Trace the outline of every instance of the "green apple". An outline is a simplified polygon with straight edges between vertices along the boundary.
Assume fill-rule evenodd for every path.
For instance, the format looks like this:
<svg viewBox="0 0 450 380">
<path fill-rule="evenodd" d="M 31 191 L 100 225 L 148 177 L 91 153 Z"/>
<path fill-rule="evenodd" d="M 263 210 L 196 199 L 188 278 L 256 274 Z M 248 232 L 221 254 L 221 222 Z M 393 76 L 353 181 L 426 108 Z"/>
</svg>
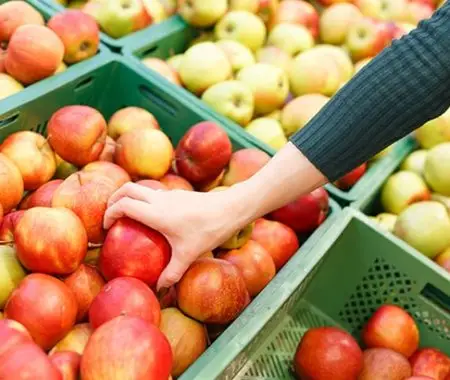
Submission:
<svg viewBox="0 0 450 380">
<path fill-rule="evenodd" d="M 279 150 L 287 143 L 287 139 L 279 122 L 273 118 L 267 117 L 261 117 L 263 118 L 258 118 L 250 122 L 245 129 L 248 133 L 265 143 L 271 147 L 275 150 Z"/>
<path fill-rule="evenodd" d="M 335 46 L 327 44 L 320 44 L 312 49 L 311 54 L 317 56 L 317 60 L 324 61 L 332 60 L 337 66 L 340 72 L 340 76 L 341 84 L 345 84 L 347 82 L 353 77 L 354 73 L 354 67 L 351 59 L 349 55 L 345 50 L 340 47 Z"/>
<path fill-rule="evenodd" d="M 72 1 L 68 4 L 68 8 L 71 9 L 82 9 L 85 5 L 88 2 L 85 0 L 74 0 L 76 1 Z"/>
<path fill-rule="evenodd" d="M 254 223 L 251 223 L 239 231 L 225 242 L 219 246 L 221 247 L 219 248 L 228 249 L 237 249 L 241 247 L 247 243 L 250 239 L 253 231 L 254 225 Z"/>
<path fill-rule="evenodd" d="M 256 61 L 259 63 L 266 63 L 280 68 L 287 73 L 289 72 L 290 65 L 292 61 L 292 57 L 287 53 L 283 50 L 275 46 L 265 46 L 257 51 L 256 56 Z"/>
<path fill-rule="evenodd" d="M 152 20 L 152 23 L 159 23 L 163 21 L 168 18 L 168 14 L 167 14 L 165 9 L 162 4 L 159 0 L 142 0 L 142 1 L 147 12 L 150 16 Z"/>
<path fill-rule="evenodd" d="M 0 309 L 3 309 L 10 295 L 13 291 L 19 284 L 26 275 L 25 271 L 16 256 L 16 252 L 14 248 L 3 244 L 0 248 Z"/>
<path fill-rule="evenodd" d="M 0 100 L 6 98 L 23 90 L 24 89 L 23 85 L 16 80 L 12 77 L 7 74 L 3 73 L 0 73 Z"/>
<path fill-rule="evenodd" d="M 56 169 L 54 177 L 56 179 L 65 179 L 71 175 L 72 174 L 78 171 L 78 168 L 72 164 L 67 162 L 62 159 L 59 155 L 55 154 L 56 162 Z"/>
<path fill-rule="evenodd" d="M 266 38 L 266 28 L 263 22 L 259 17 L 252 13 L 247 11 L 229 11 L 216 25 L 214 31 L 217 40 L 233 40 L 241 43 L 248 47 L 251 51 L 255 52 L 263 46 Z"/>
<path fill-rule="evenodd" d="M 260 0 L 229 0 L 229 10 L 232 11 L 237 10 L 241 10 L 248 11 L 255 14 L 258 13 Z"/>
<path fill-rule="evenodd" d="M 171 57 L 167 60 L 168 65 L 174 70 L 178 73 L 179 73 L 179 71 L 184 54 L 178 54 Z"/>
<path fill-rule="evenodd" d="M 284 103 L 289 93 L 289 85 L 287 76 L 283 70 L 277 67 L 263 63 L 259 63 L 246 67 L 237 74 L 237 79 L 247 84 L 253 92 L 255 104 L 255 113 L 258 115 L 265 115 L 281 107 Z"/>
<path fill-rule="evenodd" d="M 444 205 L 449 213 L 450 213 L 450 197 L 447 197 L 440 194 L 434 193 L 432 193 L 431 198 L 431 200 L 438 202 Z"/>
<path fill-rule="evenodd" d="M 345 43 L 347 34 L 350 27 L 355 21 L 362 17 L 362 14 L 356 5 L 348 3 L 336 3 L 324 9 L 320 17 L 320 37 L 323 42 L 327 44 L 340 45 Z"/>
<path fill-rule="evenodd" d="M 374 221 L 378 224 L 380 228 L 384 230 L 392 233 L 394 230 L 397 219 L 397 215 L 388 213 L 381 213 L 374 217 Z"/>
<path fill-rule="evenodd" d="M 414 172 L 408 171 L 399 171 L 391 176 L 384 185 L 381 191 L 381 204 L 386 212 L 398 215 L 411 204 L 417 202 L 430 199 L 431 194 L 425 182 L 419 175 Z"/>
<path fill-rule="evenodd" d="M 255 63 L 255 58 L 252 52 L 244 45 L 236 41 L 230 40 L 221 40 L 216 42 L 217 46 L 226 54 L 230 62 L 232 67 L 233 73 L 236 73 L 245 67 L 249 66 Z"/>
<path fill-rule="evenodd" d="M 426 181 L 433 190 L 438 193 L 446 196 L 450 196 L 450 142 L 437 145 L 428 151 L 424 167 L 424 176 Z"/>
<path fill-rule="evenodd" d="M 179 0 L 178 5 L 178 12 L 183 19 L 189 24 L 196 27 L 208 27 L 214 25 L 227 11 L 228 6 L 227 4 L 227 0 Z"/>
<path fill-rule="evenodd" d="M 450 246 L 450 219 L 446 208 L 443 204 L 433 201 L 426 201 L 412 204 L 402 212 L 398 217 L 394 229 L 394 234 L 428 257 L 434 258 Z"/>
<path fill-rule="evenodd" d="M 450 108 L 438 117 L 434 119 L 429 121 L 421 127 L 415 131 L 415 137 L 421 147 L 425 149 L 429 149 L 441 143 L 450 141 Z"/>
<path fill-rule="evenodd" d="M 225 53 L 213 42 L 202 42 L 191 47 L 185 52 L 179 68 L 180 77 L 182 82 L 187 89 L 197 95 L 201 95 L 206 90 L 215 84 L 229 79 L 232 74 L 232 67 Z"/>
<path fill-rule="evenodd" d="M 95 19 L 98 23 L 100 22 L 99 17 L 102 8 L 106 5 L 107 1 L 108 0 L 88 0 L 82 8 L 82 11 L 88 14 Z"/>
<path fill-rule="evenodd" d="M 236 80 L 230 80 L 224 82 L 218 83 L 212 86 L 203 93 L 202 100 L 219 113 L 228 117 L 235 122 L 243 126 L 247 125 L 252 118 L 254 109 L 254 103 L 253 94 L 249 87 L 246 84 Z"/>
<path fill-rule="evenodd" d="M 401 165 L 401 170 L 405 170 L 414 172 L 422 176 L 423 174 L 426 159 L 427 155 L 427 151 L 425 150 L 418 150 L 413 152 L 405 159 Z"/>
<path fill-rule="evenodd" d="M 364 16 L 368 16 L 377 20 L 386 21 L 404 21 L 406 17 L 407 13 L 407 7 L 409 0 L 358 0 L 354 2 L 358 7 Z"/>
<path fill-rule="evenodd" d="M 213 31 L 202 31 L 197 37 L 190 41 L 189 46 L 190 47 L 203 42 L 214 42 L 215 40 L 215 36 Z"/>
<path fill-rule="evenodd" d="M 371 161 L 379 160 L 385 157 L 392 151 L 394 144 L 391 144 L 382 150 L 372 157 Z"/>
<path fill-rule="evenodd" d="M 279 47 L 293 57 L 294 56 L 313 47 L 315 43 L 312 35 L 306 27 L 302 25 L 287 23 L 276 24 L 270 32 L 267 41 L 268 45 Z"/>
</svg>

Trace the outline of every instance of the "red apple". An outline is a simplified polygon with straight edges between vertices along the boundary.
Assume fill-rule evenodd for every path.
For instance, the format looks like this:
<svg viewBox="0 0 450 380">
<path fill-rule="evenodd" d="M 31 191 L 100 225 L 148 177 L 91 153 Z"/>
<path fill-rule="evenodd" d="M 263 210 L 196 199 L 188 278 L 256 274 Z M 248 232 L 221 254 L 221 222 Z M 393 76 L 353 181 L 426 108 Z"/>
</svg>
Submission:
<svg viewBox="0 0 450 380">
<path fill-rule="evenodd" d="M 106 135 L 105 144 L 105 145 L 99 157 L 99 161 L 102 161 L 113 162 L 116 148 L 116 143 L 111 137 L 107 136 Z"/>
<path fill-rule="evenodd" d="M 55 156 L 53 151 L 43 136 L 37 133 L 30 131 L 21 131 L 8 136 L 2 144 L 0 148 L 0 152 L 13 161 L 21 173 L 23 180 L 25 190 L 33 190 L 49 181 L 55 173 L 56 169 L 56 165 Z"/>
<path fill-rule="evenodd" d="M 419 345 L 419 330 L 413 318 L 404 310 L 398 306 L 394 305 L 383 305 L 374 313 L 365 325 L 362 336 L 364 343 L 368 348 L 387 348 L 395 351 L 403 355 L 408 358 L 416 351 Z"/>
<path fill-rule="evenodd" d="M 23 210 L 35 207 L 51 207 L 52 203 L 53 195 L 56 190 L 63 182 L 63 180 L 58 179 L 52 180 L 46 183 L 41 186 L 35 191 L 31 193 L 21 202 L 20 207 Z"/>
<path fill-rule="evenodd" d="M 171 286 L 171 287 L 167 289 L 163 289 L 158 292 L 158 299 L 160 304 L 161 310 L 167 308 L 172 307 L 176 307 L 177 305 L 177 296 L 175 288 L 175 286 Z"/>
<path fill-rule="evenodd" d="M 409 377 L 406 379 L 404 380 L 434 380 L 433 378 L 421 376 L 411 376 L 413 377 Z"/>
<path fill-rule="evenodd" d="M 119 166 L 111 162 L 101 161 L 96 161 L 88 164 L 82 169 L 82 172 L 94 172 L 107 177 L 115 183 L 117 187 L 120 187 L 126 183 L 131 181 L 131 178 L 125 170 Z"/>
<path fill-rule="evenodd" d="M 23 343 L 27 343 L 32 342 L 32 337 L 26 329 L 22 324 L 14 320 L 10 319 L 1 319 L 0 322 L 0 358 L 4 355 L 9 351 L 14 350 Z"/>
<path fill-rule="evenodd" d="M 126 316 L 119 316 L 105 323 L 95 331 L 88 343 L 81 361 L 81 376 L 83 380 L 96 380 L 100 379 L 117 380 L 129 379 L 138 380 L 159 380 L 168 379 L 172 369 L 173 357 L 170 344 L 161 331 L 155 326 L 138 317 Z"/>
<path fill-rule="evenodd" d="M 18 223 L 23 215 L 25 211 L 23 209 L 18 211 L 12 212 L 4 216 L 0 229 L 0 242 L 9 243 L 14 242 L 14 232 L 16 228 Z"/>
<path fill-rule="evenodd" d="M 411 356 L 409 360 L 412 367 L 412 374 L 415 376 L 424 376 L 436 380 L 448 380 L 450 375 L 450 358 L 440 351 L 434 348 L 424 348 L 417 351 Z"/>
<path fill-rule="evenodd" d="M 355 0 L 318 0 L 319 4 L 323 5 L 324 6 L 328 6 L 339 3 L 353 2 Z"/>
<path fill-rule="evenodd" d="M 271 256 L 274 262 L 277 272 L 281 269 L 292 256 L 296 253 L 299 248 L 299 241 L 294 231 L 289 227 L 277 221 L 271 221 L 261 218 L 256 221 L 250 238 L 260 244 Z"/>
<path fill-rule="evenodd" d="M 199 123 L 190 128 L 180 141 L 176 149 L 176 165 L 177 173 L 192 183 L 197 183 L 214 179 L 218 176 L 228 163 L 231 157 L 232 151 L 232 147 L 231 142 L 225 131 L 215 123 L 206 121 Z"/>
<path fill-rule="evenodd" d="M 336 3 L 325 9 L 320 16 L 320 36 L 323 43 L 328 44 L 340 45 L 344 44 L 350 27 L 355 21 L 362 17 L 362 14 L 358 8 L 353 3 Z"/>
<path fill-rule="evenodd" d="M 106 131 L 107 127 L 106 122 L 102 115 L 96 110 L 88 106 L 73 105 L 64 107 L 55 112 L 50 119 L 47 127 L 48 133 L 48 139 L 55 152 L 64 160 L 78 166 L 83 166 L 98 159 L 104 148 L 106 137 Z"/>
<path fill-rule="evenodd" d="M 39 25 L 23 25 L 16 30 L 9 41 L 5 63 L 6 72 L 26 86 L 48 77 L 54 74 L 62 62 L 64 53 L 64 45 L 57 35 L 47 27 Z"/>
<path fill-rule="evenodd" d="M 202 258 L 194 262 L 186 272 L 176 286 L 178 306 L 185 314 L 199 321 L 207 323 L 227 324 L 237 318 L 247 305 L 249 301 L 249 296 L 245 282 L 238 269 L 232 264 L 224 260 L 218 259 Z"/>
<path fill-rule="evenodd" d="M 82 355 L 89 339 L 93 332 L 92 326 L 88 323 L 76 324 L 65 337 L 61 340 L 51 349 L 50 354 L 57 352 L 64 352 L 66 351 L 75 352 Z"/>
<path fill-rule="evenodd" d="M 5 310 L 6 318 L 14 319 L 22 324 L 29 332 L 37 344 L 47 351 L 51 348 L 68 333 L 75 323 L 77 311 L 77 305 L 75 297 L 69 288 L 61 281 L 48 275 L 42 274 L 30 274 L 21 282 L 18 288 L 14 290 L 6 305 Z"/>
<path fill-rule="evenodd" d="M 197 190 L 203 192 L 208 192 L 220 187 L 222 181 L 225 174 L 225 169 L 221 171 L 221 172 L 218 176 L 212 179 L 211 179 L 197 183 L 196 186 Z"/>
<path fill-rule="evenodd" d="M 0 5 L 0 44 L 3 42 L 8 42 L 13 34 L 20 26 L 29 24 L 40 25 L 44 25 L 45 23 L 44 19 L 40 13 L 29 4 L 24 1 L 17 1 L 8 1 Z"/>
<path fill-rule="evenodd" d="M 228 251 L 217 256 L 219 257 L 217 258 L 225 260 L 236 266 L 240 272 L 245 282 L 248 292 L 251 297 L 257 296 L 273 278 L 275 276 L 276 270 L 274 262 L 271 256 L 261 245 L 254 241 L 250 240 L 245 245 L 240 248 Z"/>
<path fill-rule="evenodd" d="M 6 73 L 5 63 L 6 55 L 6 50 L 2 49 L 2 47 L 0 47 L 0 73 Z"/>
<path fill-rule="evenodd" d="M 372 348 L 364 351 L 364 363 L 362 371 L 357 380 L 403 380 L 411 376 L 411 367 L 407 359 L 399 353 L 390 349 L 382 348 Z"/>
<path fill-rule="evenodd" d="M 80 10 L 67 10 L 53 16 L 48 22 L 48 27 L 54 31 L 63 42 L 65 50 L 64 57 L 64 61 L 69 64 L 76 63 L 91 57 L 97 53 L 100 41 L 100 32 L 98 24 L 93 17 Z"/>
<path fill-rule="evenodd" d="M 50 356 L 50 360 L 55 368 L 58 370 L 62 377 L 62 380 L 78 380 L 79 378 L 80 367 L 81 359 L 81 355 L 77 353 L 68 351 L 66 352 L 57 352 L 51 355 Z"/>
<path fill-rule="evenodd" d="M 181 86 L 181 83 L 179 75 L 176 70 L 173 69 L 168 63 L 161 59 L 152 57 L 144 58 L 141 62 L 149 69 L 157 73 L 163 77 L 170 82 L 178 86 Z"/>
<path fill-rule="evenodd" d="M 328 211 L 328 202 L 324 202 L 323 190 L 318 189 L 306 195 L 302 196 L 285 206 L 284 206 L 270 214 L 270 218 L 288 226 L 298 233 L 310 233 L 320 225 L 326 218 Z M 314 194 L 320 194 L 319 198 Z"/>
<path fill-rule="evenodd" d="M 406 21 L 414 25 L 418 25 L 420 21 L 428 19 L 432 16 L 434 12 L 434 8 L 428 4 L 421 2 L 416 1 L 412 1 L 407 4 L 407 12 Z"/>
<path fill-rule="evenodd" d="M 258 0 L 259 4 L 258 12 L 257 13 L 258 17 L 260 17 L 266 25 L 266 26 L 270 26 L 273 22 L 279 6 L 279 0 Z"/>
<path fill-rule="evenodd" d="M 363 364 L 363 354 L 355 339 L 348 333 L 338 328 L 330 327 L 321 327 L 308 330 L 301 340 L 296 350 L 294 358 L 294 367 L 296 375 L 301 379 L 328 380 L 344 380 L 357 379 Z"/>
<path fill-rule="evenodd" d="M 160 179 L 169 171 L 173 155 L 173 149 L 172 144 L 168 137 L 160 130 L 143 128 L 135 128 L 123 134 L 117 141 L 117 145 L 114 158 L 116 163 L 126 170 L 133 179 L 143 178 Z"/>
<path fill-rule="evenodd" d="M 21 173 L 16 165 L 7 157 L 3 154 L 0 153 L 0 203 L 2 206 L 4 214 L 6 214 L 16 207 L 19 203 L 22 197 L 24 189 L 23 179 L 22 178 Z"/>
<path fill-rule="evenodd" d="M 89 311 L 89 318 L 91 326 L 95 329 L 101 325 L 118 316 L 123 315 L 133 316 L 141 318 L 149 323 L 159 326 L 161 317 L 161 311 L 158 299 L 149 287 L 144 283 L 137 279 L 129 277 L 119 277 L 107 283 L 94 300 Z"/>
<path fill-rule="evenodd" d="M 126 132 L 137 128 L 160 129 L 158 122 L 152 113 L 140 107 L 127 107 L 119 110 L 113 114 L 108 123 L 108 135 L 115 140 L 116 140 Z"/>
<path fill-rule="evenodd" d="M 168 188 L 163 184 L 159 181 L 155 180 L 140 180 L 135 183 L 155 190 L 168 190 Z"/>
<path fill-rule="evenodd" d="M 352 188 L 362 177 L 365 173 L 367 168 L 367 163 L 363 163 L 363 164 L 354 169 L 345 175 L 335 182 L 335 185 L 342 190 L 348 190 Z"/>
<path fill-rule="evenodd" d="M 187 180 L 182 177 L 175 174 L 168 173 L 163 177 L 159 181 L 166 186 L 169 190 L 173 190 L 177 189 L 181 190 L 192 191 L 194 190 L 192 186 Z"/>
<path fill-rule="evenodd" d="M 121 218 L 115 222 L 108 232 L 101 253 L 99 261 L 99 267 L 105 278 L 109 280 L 122 276 L 134 277 L 141 280 L 146 283 L 151 287 L 155 286 L 160 275 L 164 268 L 168 265 L 171 255 L 171 248 L 168 242 L 164 236 L 158 232 L 140 223 L 128 218 Z"/>
<path fill-rule="evenodd" d="M 251 177 L 263 167 L 270 160 L 270 156 L 266 153 L 256 148 L 248 148 L 236 151 L 231 156 L 229 164 L 222 181 L 222 185 L 227 186 L 231 186 L 239 182 L 245 181 Z"/>
<path fill-rule="evenodd" d="M 102 289 L 105 284 L 105 282 L 96 268 L 85 264 L 81 264 L 76 271 L 66 278 L 64 282 L 69 289 L 71 289 L 74 294 L 77 301 L 78 308 L 77 317 L 78 322 L 82 321 L 87 317 L 89 309 L 93 301 Z"/>
</svg>

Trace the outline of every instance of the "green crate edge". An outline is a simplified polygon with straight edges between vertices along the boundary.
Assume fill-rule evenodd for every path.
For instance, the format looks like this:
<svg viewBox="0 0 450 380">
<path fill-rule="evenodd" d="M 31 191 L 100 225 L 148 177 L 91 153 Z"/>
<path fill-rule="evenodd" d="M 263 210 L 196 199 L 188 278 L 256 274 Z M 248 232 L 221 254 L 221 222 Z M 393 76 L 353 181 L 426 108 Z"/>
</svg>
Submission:
<svg viewBox="0 0 450 380">
<path fill-rule="evenodd" d="M 315 246 L 327 230 L 333 226 L 341 211 L 340 207 L 337 202 L 330 198 L 330 208 L 328 217 L 322 225 L 307 239 L 294 256 L 277 275 L 274 279 L 240 316 L 210 347 L 198 360 L 198 364 L 193 366 L 183 375 L 182 380 L 203 378 L 205 363 L 208 363 L 206 371 L 212 371 L 220 376 L 221 369 L 231 364 L 233 360 L 258 332 L 263 321 L 269 319 L 275 310 L 273 300 L 274 298 L 281 307 L 280 301 L 287 299 L 295 287 L 309 273 L 307 261 L 316 261 Z M 89 60 L 80 72 L 83 76 L 98 67 L 114 61 L 119 61 L 135 70 L 140 75 L 157 86 L 171 96 L 171 89 L 166 87 L 163 80 L 156 75 L 117 54 L 111 53 L 102 57 L 98 60 Z M 23 103 L 39 98 L 40 92 L 35 90 L 33 94 L 29 93 L 26 97 L 18 97 L 5 99 L 4 107 L 0 111 L 0 130 L 1 128 L 2 120 L 8 122 L 14 115 Z M 63 77 L 55 77 L 50 86 L 46 86 L 46 94 L 63 86 L 69 80 L 74 80 L 79 76 L 72 72 Z M 183 105 L 192 109 L 200 116 L 207 120 L 211 118 L 209 114 L 191 104 L 185 99 L 178 99 Z M 224 126 L 225 130 L 237 140 L 243 138 Z M 296 269 L 299 264 L 305 268 L 300 272 Z M 268 301 L 272 301 L 268 306 L 264 303 Z M 243 140 L 245 144 L 249 145 L 248 141 Z M 210 374 L 206 378 L 211 379 Z M 212 367 L 210 363 L 214 363 Z"/>
<path fill-rule="evenodd" d="M 347 191 L 341 190 L 332 184 L 327 184 L 325 187 L 330 194 L 341 206 L 345 207 L 361 198 L 375 183 L 379 182 L 379 178 L 384 176 L 384 172 L 390 165 L 391 161 L 395 161 L 403 159 L 402 155 L 404 150 L 401 146 L 404 142 L 400 141 L 395 144 L 394 149 L 377 162 L 373 164 L 362 178 L 351 190 Z M 157 45 L 161 39 L 169 35 L 183 31 L 190 33 L 194 33 L 192 28 L 179 16 L 175 16 L 166 22 L 159 25 L 151 33 L 147 32 L 145 38 L 135 40 L 124 48 L 123 54 L 140 65 L 142 64 L 137 56 L 147 49 L 149 45 Z M 181 96 L 187 97 L 191 103 L 192 102 L 209 113 L 214 119 L 227 126 L 235 130 L 255 146 L 273 156 L 276 152 L 275 150 L 251 135 L 238 125 L 229 119 L 219 114 L 188 91 L 171 83 L 166 81 L 169 86 Z"/>
<path fill-rule="evenodd" d="M 115 39 L 103 32 L 100 32 L 100 37 L 102 42 L 112 50 L 118 53 L 127 45 L 136 39 L 139 39 L 145 37 L 146 33 L 149 29 L 161 24 L 169 20 L 175 16 L 170 16 L 165 20 L 158 24 L 150 26 L 139 31 L 130 34 L 119 39 Z M 48 9 L 48 11 L 54 14 L 65 10 L 66 8 L 52 0 L 36 0 Z"/>
</svg>

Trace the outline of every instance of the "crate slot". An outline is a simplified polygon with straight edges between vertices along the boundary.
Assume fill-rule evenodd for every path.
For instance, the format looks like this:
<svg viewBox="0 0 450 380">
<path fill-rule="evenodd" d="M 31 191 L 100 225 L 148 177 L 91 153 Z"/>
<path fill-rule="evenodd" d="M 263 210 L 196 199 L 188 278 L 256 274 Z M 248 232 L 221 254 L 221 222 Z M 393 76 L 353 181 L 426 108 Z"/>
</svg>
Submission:
<svg viewBox="0 0 450 380">
<path fill-rule="evenodd" d="M 78 83 L 77 84 L 75 87 L 74 91 L 77 92 L 83 90 L 91 86 L 94 80 L 95 79 L 91 76 L 85 78 Z"/>
<path fill-rule="evenodd" d="M 20 113 L 21 112 L 18 112 L 4 119 L 0 120 L 0 128 L 4 128 L 16 122 L 19 117 Z"/>
<path fill-rule="evenodd" d="M 162 108 L 168 113 L 174 117 L 176 117 L 177 113 L 176 107 L 170 104 L 159 96 L 151 89 L 146 85 L 140 85 L 139 88 L 140 93 L 144 96 L 151 102 L 157 105 Z"/>
</svg>

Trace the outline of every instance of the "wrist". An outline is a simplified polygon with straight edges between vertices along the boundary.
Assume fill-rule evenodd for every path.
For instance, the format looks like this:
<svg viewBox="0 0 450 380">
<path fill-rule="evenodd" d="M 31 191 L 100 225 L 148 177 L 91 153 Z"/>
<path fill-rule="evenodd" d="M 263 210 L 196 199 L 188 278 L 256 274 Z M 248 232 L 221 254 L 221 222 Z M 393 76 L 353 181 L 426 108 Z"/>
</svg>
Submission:
<svg viewBox="0 0 450 380">
<path fill-rule="evenodd" d="M 259 198 L 260 194 L 256 184 L 252 181 L 248 181 L 248 180 L 234 185 L 228 189 L 230 203 L 229 206 L 240 227 L 243 227 L 260 217 L 259 212 L 259 207 L 261 203 Z"/>
</svg>

